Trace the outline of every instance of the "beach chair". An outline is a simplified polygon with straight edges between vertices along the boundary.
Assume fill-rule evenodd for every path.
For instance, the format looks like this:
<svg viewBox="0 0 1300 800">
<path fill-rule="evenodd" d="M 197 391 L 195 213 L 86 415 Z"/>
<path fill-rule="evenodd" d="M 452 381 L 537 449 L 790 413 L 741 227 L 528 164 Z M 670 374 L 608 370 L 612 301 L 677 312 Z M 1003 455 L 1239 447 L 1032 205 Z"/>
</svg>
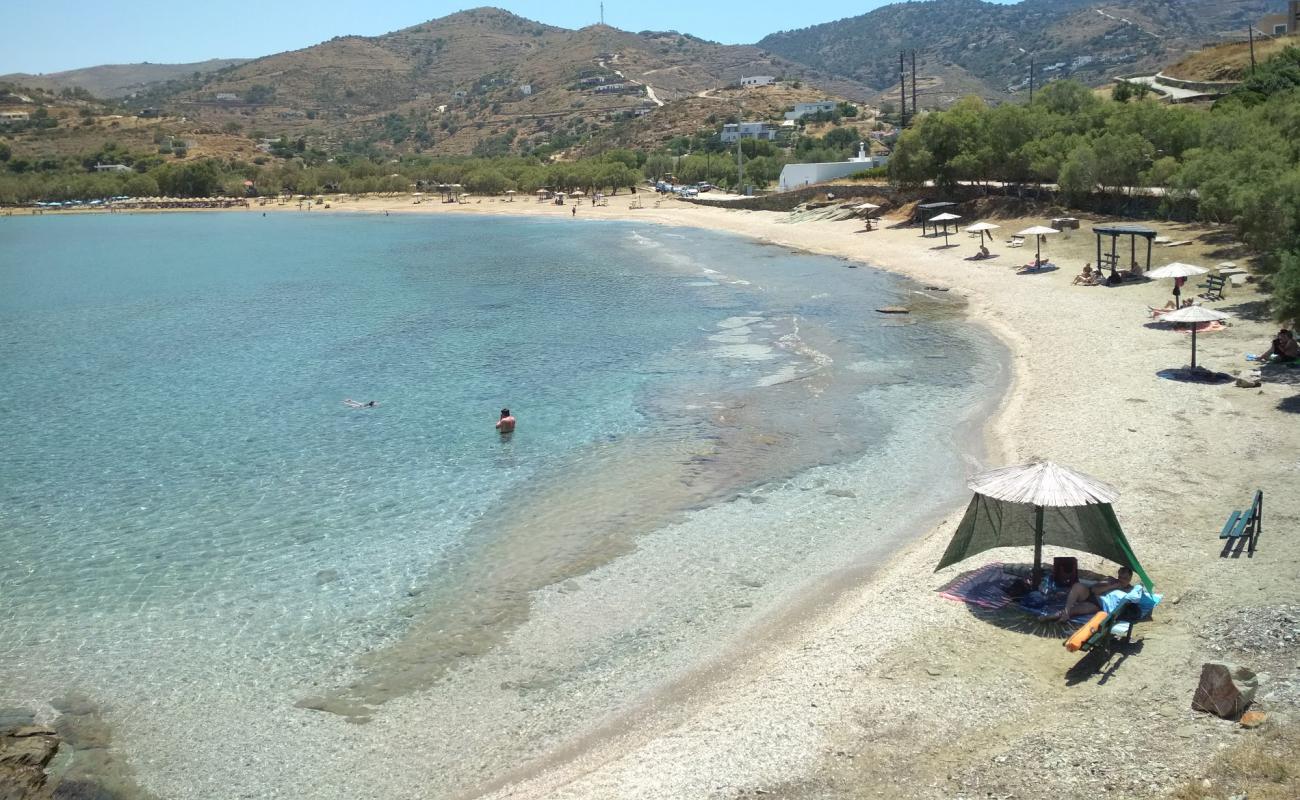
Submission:
<svg viewBox="0 0 1300 800">
<path fill-rule="evenodd" d="M 1086 652 L 1100 647 L 1111 648 L 1120 642 L 1127 644 L 1131 642 L 1133 630 L 1138 622 L 1151 619 L 1143 616 L 1140 607 L 1128 600 L 1124 600 L 1111 612 L 1099 611 L 1074 633 L 1063 645 L 1070 652 L 1082 651 Z"/>
<path fill-rule="evenodd" d="M 1221 531 L 1219 538 L 1225 541 L 1221 557 L 1227 557 L 1234 547 L 1239 554 L 1243 543 L 1248 546 L 1248 553 L 1253 555 L 1262 526 L 1262 509 L 1263 493 L 1260 489 L 1255 494 L 1249 507 L 1246 511 L 1235 510 L 1230 514 Z"/>
<path fill-rule="evenodd" d="M 1228 281 L 1227 277 L 1219 276 L 1208 276 L 1205 283 L 1199 284 L 1200 287 L 1208 290 L 1197 296 L 1204 299 L 1213 301 L 1222 300 L 1223 296 L 1222 292 Z"/>
<path fill-rule="evenodd" d="M 1008 247 L 1016 248 L 1024 245 L 1024 236 L 1014 235 L 1006 242 Z"/>
</svg>

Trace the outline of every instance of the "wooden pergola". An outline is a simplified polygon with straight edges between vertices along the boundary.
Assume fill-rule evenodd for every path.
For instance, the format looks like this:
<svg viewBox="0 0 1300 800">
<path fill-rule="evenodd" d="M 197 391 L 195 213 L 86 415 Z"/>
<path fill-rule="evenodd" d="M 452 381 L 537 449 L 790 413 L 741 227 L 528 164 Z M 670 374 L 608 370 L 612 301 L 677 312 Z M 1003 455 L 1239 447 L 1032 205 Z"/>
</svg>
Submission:
<svg viewBox="0 0 1300 800">
<path fill-rule="evenodd" d="M 919 204 L 914 213 L 914 222 L 916 216 L 919 216 L 922 226 L 922 237 L 926 235 L 927 227 L 929 224 L 929 215 L 932 213 L 940 212 L 944 209 L 955 207 L 957 204 L 951 201 L 940 201 L 934 202 Z M 938 227 L 935 225 L 935 233 L 938 234 Z"/>
<path fill-rule="evenodd" d="M 1157 233 L 1154 229 L 1140 225 L 1102 225 L 1092 227 L 1097 239 L 1097 266 L 1099 270 L 1105 265 L 1110 267 L 1112 279 L 1116 278 L 1118 270 L 1117 239 L 1123 236 L 1130 236 L 1131 265 L 1137 265 L 1136 248 L 1136 238 L 1141 237 L 1146 238 L 1146 263 L 1143 271 L 1149 271 L 1151 267 L 1151 253 L 1152 245 Z M 1111 236 L 1111 252 L 1103 254 L 1102 236 Z"/>
</svg>

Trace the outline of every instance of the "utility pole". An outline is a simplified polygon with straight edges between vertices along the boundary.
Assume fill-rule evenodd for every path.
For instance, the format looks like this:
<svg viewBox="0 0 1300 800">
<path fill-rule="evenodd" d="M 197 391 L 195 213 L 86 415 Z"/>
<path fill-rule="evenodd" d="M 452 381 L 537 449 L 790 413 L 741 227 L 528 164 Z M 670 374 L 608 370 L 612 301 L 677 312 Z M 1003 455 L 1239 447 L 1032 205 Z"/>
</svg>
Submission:
<svg viewBox="0 0 1300 800">
<path fill-rule="evenodd" d="M 1249 40 L 1251 65 L 1251 71 L 1252 77 L 1255 73 L 1256 63 L 1253 32 L 1253 26 L 1248 26 L 1248 36 Z"/>
<path fill-rule="evenodd" d="M 905 62 L 905 51 L 900 51 L 899 58 L 900 92 L 900 128 L 906 127 L 907 119 L 907 102 L 906 85 Z"/>
<path fill-rule="evenodd" d="M 916 50 L 913 48 L 911 55 L 912 79 L 912 109 L 914 117 L 918 113 L 919 107 L 917 101 L 917 87 L 916 64 Z"/>
<path fill-rule="evenodd" d="M 1029 102 L 1032 103 L 1033 98 L 1035 74 L 1035 58 L 1033 54 L 1031 54 L 1030 63 L 1029 88 Z"/>
</svg>

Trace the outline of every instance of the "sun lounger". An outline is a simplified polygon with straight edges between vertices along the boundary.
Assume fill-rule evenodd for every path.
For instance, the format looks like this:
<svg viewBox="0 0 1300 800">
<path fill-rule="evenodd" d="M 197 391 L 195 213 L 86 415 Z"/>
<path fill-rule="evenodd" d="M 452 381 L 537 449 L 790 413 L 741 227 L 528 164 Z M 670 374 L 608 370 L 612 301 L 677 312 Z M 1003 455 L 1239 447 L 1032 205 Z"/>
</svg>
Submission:
<svg viewBox="0 0 1300 800">
<path fill-rule="evenodd" d="M 1064 644 L 1069 652 L 1088 651 L 1098 647 L 1112 647 L 1117 641 L 1131 642 L 1133 630 L 1137 623 L 1145 619 L 1139 606 L 1128 600 L 1124 600 L 1112 612 L 1099 611 L 1074 633 Z"/>
<path fill-rule="evenodd" d="M 1258 537 L 1262 529 L 1262 503 L 1263 495 L 1262 490 L 1256 492 L 1249 508 L 1245 511 L 1236 510 L 1230 514 L 1221 531 L 1219 538 L 1226 541 L 1220 557 L 1226 557 L 1236 544 L 1239 552 L 1242 541 L 1248 543 L 1248 551 L 1251 555 L 1255 550 Z"/>
<path fill-rule="evenodd" d="M 1006 243 L 1008 247 L 1021 247 L 1024 243 L 1024 237 L 1016 235 L 1008 239 Z"/>
</svg>

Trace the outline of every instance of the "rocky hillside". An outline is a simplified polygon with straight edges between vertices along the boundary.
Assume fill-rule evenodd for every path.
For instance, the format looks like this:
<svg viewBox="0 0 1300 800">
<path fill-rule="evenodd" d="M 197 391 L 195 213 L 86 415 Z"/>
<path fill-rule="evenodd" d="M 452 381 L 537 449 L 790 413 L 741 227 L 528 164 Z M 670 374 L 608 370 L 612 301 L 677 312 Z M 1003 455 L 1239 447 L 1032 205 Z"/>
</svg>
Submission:
<svg viewBox="0 0 1300 800">
<path fill-rule="evenodd" d="M 1184 51 L 1231 36 L 1244 37 L 1246 25 L 1282 5 L 1278 0 L 1031 0 L 1010 4 L 997 4 L 972 0 L 932 0 L 888 5 L 869 13 L 804 29 L 773 34 L 760 41 L 758 46 L 776 55 L 877 87 L 888 99 L 897 93 L 899 50 L 917 50 L 919 77 L 924 80 L 921 106 L 937 105 L 977 86 L 986 97 L 1003 98 L 1027 89 L 1030 54 L 1034 55 L 1039 81 L 1068 76 L 1089 83 L 1099 83 L 1117 74 L 1152 68 L 1178 60 Z"/>
<path fill-rule="evenodd" d="M 385 146 L 449 155 L 543 143 L 555 139 L 580 141 L 628 117 L 654 113 L 667 102 L 723 87 L 751 74 L 782 76 L 842 97 L 866 97 L 871 87 L 804 67 L 754 47 L 721 45 L 674 32 L 627 33 L 604 25 L 574 31 L 543 25 L 497 9 L 482 8 L 463 12 L 377 37 L 341 37 L 310 48 L 265 57 L 138 97 L 137 105 L 154 105 L 222 130 L 305 136 L 328 144 L 361 139 Z"/>
<path fill-rule="evenodd" d="M 0 82 L 57 92 L 66 88 L 85 90 L 97 98 L 110 99 L 124 97 L 163 82 L 205 74 L 244 63 L 247 59 L 215 59 L 207 61 L 183 64 L 152 64 L 147 62 L 138 64 L 106 65 L 45 74 L 14 73 L 0 76 Z"/>
</svg>

